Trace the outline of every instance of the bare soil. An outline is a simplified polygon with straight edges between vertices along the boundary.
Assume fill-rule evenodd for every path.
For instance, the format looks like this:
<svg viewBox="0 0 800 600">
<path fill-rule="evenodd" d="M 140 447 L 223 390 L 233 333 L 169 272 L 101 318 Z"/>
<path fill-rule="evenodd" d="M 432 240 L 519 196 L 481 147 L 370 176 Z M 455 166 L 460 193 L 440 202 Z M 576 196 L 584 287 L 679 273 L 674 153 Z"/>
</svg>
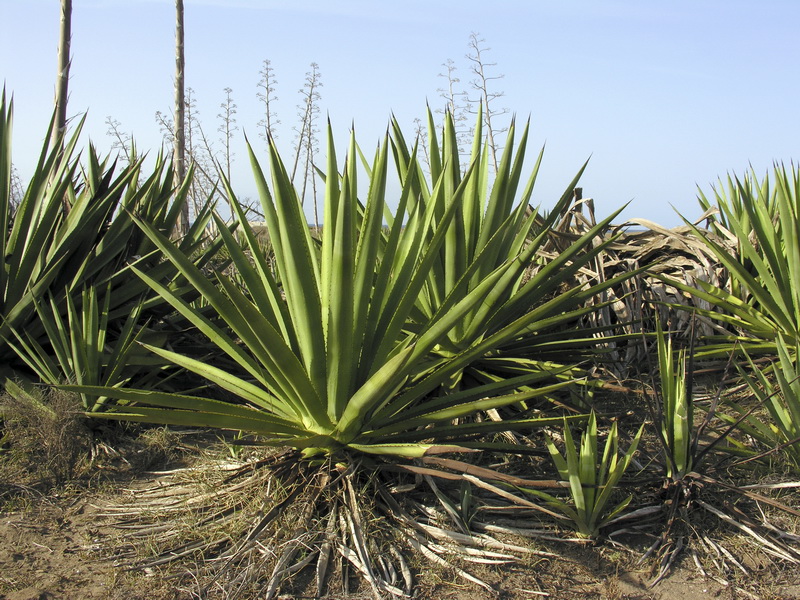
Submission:
<svg viewBox="0 0 800 600">
<path fill-rule="evenodd" d="M 77 599 L 176 599 L 181 597 L 167 582 L 151 577 L 133 576 L 103 558 L 106 545 L 115 534 L 97 523 L 98 508 L 93 503 L 94 497 L 82 494 L 66 497 L 56 496 L 33 498 L 23 510 L 0 512 L 0 539 L 4 540 L 0 548 L 0 597 L 9 600 Z"/>
<path fill-rule="evenodd" d="M 0 522 L 0 600 L 108 599 L 181 600 L 200 597 L 192 579 L 171 579 L 161 570 L 131 571 L 116 562 L 114 549 L 122 545 L 124 533 L 114 526 L 102 507 L 130 501 L 132 489 L 153 485 L 159 476 L 129 465 L 126 469 L 111 470 L 105 480 L 96 475 L 43 491 L 0 475 Z M 543 598 L 584 599 L 673 600 L 753 598 L 772 600 L 800 599 L 800 575 L 796 570 L 748 549 L 747 541 L 733 538 L 726 540 L 743 558 L 749 574 L 715 572 L 711 559 L 700 560 L 709 576 L 703 576 L 689 554 L 685 553 L 668 578 L 652 588 L 648 586 L 655 568 L 654 562 L 637 563 L 647 543 L 632 539 L 629 550 L 609 544 L 590 546 L 561 542 L 537 543 L 537 548 L 557 554 L 559 558 L 537 557 L 513 566 L 485 568 L 478 574 L 499 592 L 495 595 L 446 573 L 422 565 L 416 575 L 419 586 L 418 599 L 425 600 L 500 598 L 510 600 Z M 311 598 L 299 580 L 282 598 Z M 353 599 L 372 598 L 368 589 L 354 589 L 346 597 Z M 230 597 L 213 591 L 202 597 L 223 599 Z M 178 461 L 192 460 L 184 454 Z M 175 455 L 165 457 L 175 463 Z M 329 596 L 340 600 L 345 595 Z"/>
</svg>

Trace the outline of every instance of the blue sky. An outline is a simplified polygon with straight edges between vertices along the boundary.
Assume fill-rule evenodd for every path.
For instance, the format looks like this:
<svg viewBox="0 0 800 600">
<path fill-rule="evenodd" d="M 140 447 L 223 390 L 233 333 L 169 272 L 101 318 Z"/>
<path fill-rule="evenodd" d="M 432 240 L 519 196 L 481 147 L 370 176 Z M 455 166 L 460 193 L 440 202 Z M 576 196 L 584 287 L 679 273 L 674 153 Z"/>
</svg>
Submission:
<svg viewBox="0 0 800 600">
<path fill-rule="evenodd" d="M 242 132 L 263 152 L 256 130 L 262 108 L 256 95 L 262 61 L 270 58 L 277 80 L 278 144 L 292 147 L 301 87 L 311 62 L 318 63 L 322 78 L 321 114 L 330 114 L 342 155 L 352 121 L 362 146 L 369 149 L 381 138 L 392 113 L 412 136 L 414 117 L 424 117 L 426 100 L 436 109 L 444 104 L 436 89 L 444 86 L 442 62 L 453 58 L 463 85 L 471 79 L 465 55 L 471 31 L 485 39 L 494 74 L 504 74 L 495 89 L 506 93 L 497 103 L 523 119 L 531 116 L 530 156 L 546 142 L 546 152 L 533 202 L 551 205 L 586 159 L 592 156 L 582 182 L 585 196 L 594 197 L 600 215 L 631 202 L 623 216 L 648 218 L 668 227 L 680 223 L 671 205 L 690 218 L 698 217 L 697 186 L 708 192 L 717 178 L 753 167 L 762 175 L 776 161 L 799 160 L 800 43 L 796 34 L 800 5 L 796 0 L 735 1 L 546 0 L 407 0 L 395 2 L 356 0 L 186 0 L 186 84 L 194 89 L 203 126 L 217 141 L 217 115 L 226 87 L 232 87 L 239 129 L 234 140 L 234 185 L 241 196 L 254 195 Z M 104 121 L 110 115 L 136 138 L 139 148 L 156 152 L 162 142 L 154 113 L 171 111 L 173 88 L 174 3 L 170 0 L 74 0 L 69 114 L 88 112 L 87 134 L 98 147 L 110 148 Z M 30 175 L 52 109 L 59 16 L 58 0 L 0 0 L 0 77 L 15 99 L 15 162 L 24 180 Z"/>
</svg>

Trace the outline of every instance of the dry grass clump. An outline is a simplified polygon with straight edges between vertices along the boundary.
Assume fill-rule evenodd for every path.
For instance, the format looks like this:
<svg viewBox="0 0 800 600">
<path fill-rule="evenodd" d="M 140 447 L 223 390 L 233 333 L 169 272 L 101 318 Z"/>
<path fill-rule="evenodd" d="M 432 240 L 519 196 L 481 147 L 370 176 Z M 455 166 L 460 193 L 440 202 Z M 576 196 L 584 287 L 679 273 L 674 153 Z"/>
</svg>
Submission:
<svg viewBox="0 0 800 600">
<path fill-rule="evenodd" d="M 31 480 L 28 484 L 49 486 L 62 484 L 77 477 L 88 465 L 91 445 L 91 436 L 78 396 L 57 390 L 50 390 L 39 393 L 29 393 L 17 388 L 15 394 L 7 393 L 0 398 L 2 408 L 5 448 L 3 460 L 5 469 L 19 469 L 27 472 Z"/>
</svg>

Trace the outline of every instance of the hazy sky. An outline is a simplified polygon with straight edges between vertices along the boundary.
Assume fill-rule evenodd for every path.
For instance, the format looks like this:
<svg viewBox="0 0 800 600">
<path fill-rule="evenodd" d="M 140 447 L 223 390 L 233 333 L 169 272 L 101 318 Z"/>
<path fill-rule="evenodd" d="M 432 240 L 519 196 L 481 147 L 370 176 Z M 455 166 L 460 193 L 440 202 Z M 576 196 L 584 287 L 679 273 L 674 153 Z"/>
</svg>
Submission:
<svg viewBox="0 0 800 600">
<path fill-rule="evenodd" d="M 594 197 L 601 214 L 632 201 L 625 217 L 645 217 L 671 227 L 680 222 L 670 204 L 690 218 L 698 217 L 697 186 L 708 192 L 717 178 L 753 167 L 762 174 L 776 161 L 799 160 L 800 4 L 797 0 L 724 1 L 568 0 L 403 0 L 186 0 L 186 84 L 194 89 L 203 126 L 220 148 L 217 117 L 228 86 L 237 105 L 233 185 L 243 197 L 254 193 L 243 143 L 244 131 L 263 153 L 257 125 L 263 114 L 256 93 L 262 61 L 270 58 L 277 80 L 278 143 L 287 150 L 293 143 L 300 89 L 311 62 L 318 63 L 322 78 L 322 116 L 331 115 L 342 156 L 352 121 L 362 147 L 371 149 L 384 133 L 389 116 L 395 113 L 411 138 L 414 118 L 424 117 L 426 100 L 436 109 L 445 103 L 437 90 L 445 85 L 443 62 L 454 59 L 463 86 L 472 78 L 465 55 L 471 31 L 484 38 L 494 75 L 505 74 L 494 89 L 506 93 L 496 104 L 532 121 L 531 156 L 546 142 L 546 153 L 533 201 L 550 206 L 585 160 L 592 156 L 582 183 L 585 196 Z M 99 148 L 111 147 L 104 122 L 109 115 L 136 138 L 140 150 L 157 151 L 162 143 L 154 112 L 172 110 L 174 59 L 174 3 L 170 0 L 74 0 L 69 114 L 88 112 L 87 133 Z M 60 9 L 58 0 L 0 0 L 0 77 L 15 99 L 15 162 L 24 180 L 29 177 L 52 110 Z"/>
</svg>

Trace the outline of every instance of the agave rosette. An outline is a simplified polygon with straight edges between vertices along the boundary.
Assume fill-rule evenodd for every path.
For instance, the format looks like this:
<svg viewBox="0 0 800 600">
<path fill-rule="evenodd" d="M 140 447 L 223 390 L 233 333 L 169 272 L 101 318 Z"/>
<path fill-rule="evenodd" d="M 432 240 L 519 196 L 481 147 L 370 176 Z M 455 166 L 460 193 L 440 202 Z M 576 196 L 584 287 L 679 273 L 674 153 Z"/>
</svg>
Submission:
<svg viewBox="0 0 800 600">
<path fill-rule="evenodd" d="M 563 426 L 565 450 L 563 456 L 551 435 L 546 436 L 548 450 L 562 480 L 568 483 L 572 503 L 540 490 L 524 490 L 547 501 L 547 505 L 572 525 L 580 537 L 595 538 L 599 535 L 601 528 L 620 515 L 634 498 L 632 494 L 615 505 L 611 502 L 614 494 L 638 447 L 644 428 L 643 423 L 626 451 L 620 455 L 617 421 L 611 425 L 603 452 L 599 453 L 596 413 L 591 412 L 579 445 L 575 445 L 569 425 L 565 419 Z"/>
<path fill-rule="evenodd" d="M 525 255 L 512 255 L 485 273 L 471 269 L 475 282 L 467 292 L 451 296 L 423 323 L 418 320 L 418 299 L 429 281 L 455 215 L 481 172 L 475 161 L 455 188 L 444 174 L 438 178 L 426 203 L 417 201 L 413 175 L 404 179 L 396 215 L 385 232 L 388 141 L 380 146 L 369 169 L 369 191 L 364 203 L 357 196 L 356 146 L 353 138 L 340 176 L 331 135 L 325 181 L 325 224 L 321 244 L 311 236 L 296 191 L 273 145 L 270 153 L 271 187 L 251 150 L 251 159 L 274 254 L 274 272 L 242 209 L 228 188 L 241 230 L 237 238 L 215 217 L 237 275 L 234 279 L 217 270 L 211 278 L 156 229 L 140 219 L 139 225 L 213 310 L 213 319 L 144 272 L 133 267 L 140 277 L 199 329 L 236 368 L 228 369 L 161 348 L 149 347 L 156 354 L 205 378 L 237 398 L 231 401 L 151 391 L 83 387 L 73 388 L 121 399 L 126 404 L 110 411 L 109 417 L 165 423 L 218 426 L 262 435 L 264 443 L 293 446 L 310 454 L 349 451 L 408 456 L 417 456 L 471 444 L 481 434 L 551 423 L 552 419 L 518 419 L 499 422 L 469 420 L 477 413 L 552 392 L 568 382 L 541 382 L 552 374 L 534 371 L 449 394 L 436 394 L 442 385 L 472 362 L 523 333 L 538 315 L 526 312 L 505 324 L 479 333 L 469 346 L 449 356 L 435 356 L 434 350 L 445 343 L 449 332 L 463 322 L 464 316 L 479 309 L 499 286 L 508 285 L 509 266 L 524 261 Z M 528 385 L 525 393 L 514 391 Z"/>
</svg>

